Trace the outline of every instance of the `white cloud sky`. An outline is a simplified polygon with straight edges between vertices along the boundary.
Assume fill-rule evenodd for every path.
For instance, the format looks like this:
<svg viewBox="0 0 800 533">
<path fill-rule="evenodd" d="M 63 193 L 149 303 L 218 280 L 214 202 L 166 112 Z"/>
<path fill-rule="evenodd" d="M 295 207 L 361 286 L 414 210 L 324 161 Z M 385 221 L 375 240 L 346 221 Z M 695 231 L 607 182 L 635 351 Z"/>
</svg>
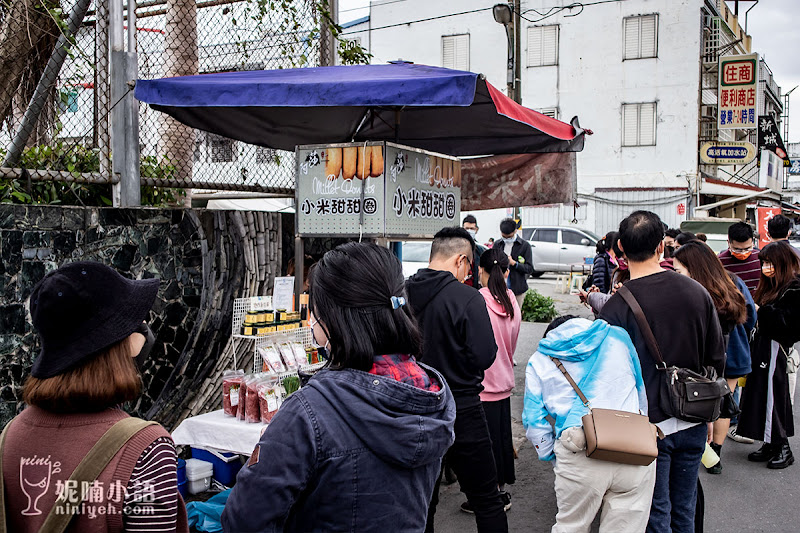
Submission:
<svg viewBox="0 0 800 533">
<path fill-rule="evenodd" d="M 776 81 L 781 87 L 783 93 L 800 84 L 800 59 L 798 55 L 800 48 L 800 0 L 761 0 L 750 12 L 747 23 L 747 30 L 753 39 L 753 49 L 765 59 L 772 70 Z M 369 0 L 339 0 L 340 22 L 345 22 L 369 15 Z M 791 114 L 789 140 L 793 142 L 800 142 L 800 87 L 792 94 L 790 110 Z M 753 1 L 741 1 L 739 5 L 740 9 L 740 23 L 744 25 L 744 12 L 753 5 Z M 732 11 L 734 6 L 733 1 L 727 0 Z"/>
</svg>

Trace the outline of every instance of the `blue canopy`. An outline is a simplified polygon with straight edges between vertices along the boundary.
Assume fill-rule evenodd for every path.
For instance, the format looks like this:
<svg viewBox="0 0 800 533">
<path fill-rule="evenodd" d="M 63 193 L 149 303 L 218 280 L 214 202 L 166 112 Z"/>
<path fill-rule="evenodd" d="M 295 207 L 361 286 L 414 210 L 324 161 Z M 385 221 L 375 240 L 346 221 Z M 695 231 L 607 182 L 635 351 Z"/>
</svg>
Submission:
<svg viewBox="0 0 800 533">
<path fill-rule="evenodd" d="M 137 81 L 136 98 L 190 126 L 261 146 L 291 150 L 297 145 L 372 140 L 396 141 L 406 145 L 454 155 L 579 151 L 583 148 L 583 132 L 574 118 L 571 126 L 514 103 L 475 73 L 407 63 L 382 64 L 221 73 Z"/>
</svg>

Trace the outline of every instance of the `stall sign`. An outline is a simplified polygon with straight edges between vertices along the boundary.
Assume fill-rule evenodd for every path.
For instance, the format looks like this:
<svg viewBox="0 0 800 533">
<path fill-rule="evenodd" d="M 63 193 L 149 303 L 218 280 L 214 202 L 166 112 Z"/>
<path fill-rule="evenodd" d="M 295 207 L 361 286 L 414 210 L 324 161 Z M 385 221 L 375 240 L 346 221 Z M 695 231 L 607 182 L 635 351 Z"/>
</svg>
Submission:
<svg viewBox="0 0 800 533">
<path fill-rule="evenodd" d="M 753 129 L 757 127 L 757 76 L 758 54 L 749 54 L 741 55 L 720 56 L 719 61 L 719 80 L 717 125 L 719 129 Z"/>
<path fill-rule="evenodd" d="M 387 237 L 403 237 L 432 238 L 434 234 L 444 227 L 459 225 L 461 198 L 461 162 L 456 158 L 386 142 L 386 162 L 385 195 L 386 217 L 385 233 Z"/>
<path fill-rule="evenodd" d="M 800 159 L 794 158 L 793 157 L 790 161 L 790 167 L 787 172 L 791 175 L 800 175 Z"/>
<path fill-rule="evenodd" d="M 746 141 L 714 141 L 705 143 L 701 146 L 700 153 L 701 161 L 706 164 L 715 165 L 742 165 L 747 164 L 754 160 L 756 155 L 756 149 L 753 144 Z"/>
<path fill-rule="evenodd" d="M 384 148 L 382 143 L 369 142 L 322 145 L 299 146 L 296 151 L 296 192 L 297 234 L 301 236 L 324 235 L 351 236 L 382 236 L 384 232 Z"/>
<path fill-rule="evenodd" d="M 780 207 L 757 207 L 757 214 L 758 224 L 757 228 L 759 240 L 758 244 L 759 248 L 762 248 L 771 242 L 769 238 L 768 227 L 768 222 L 777 215 L 781 214 L 782 211 Z"/>
</svg>

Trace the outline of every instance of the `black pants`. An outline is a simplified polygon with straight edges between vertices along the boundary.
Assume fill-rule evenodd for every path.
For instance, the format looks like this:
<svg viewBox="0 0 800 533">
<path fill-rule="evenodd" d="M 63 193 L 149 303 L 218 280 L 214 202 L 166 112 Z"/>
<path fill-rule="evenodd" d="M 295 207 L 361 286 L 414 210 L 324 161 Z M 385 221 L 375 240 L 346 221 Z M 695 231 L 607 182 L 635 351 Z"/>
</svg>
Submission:
<svg viewBox="0 0 800 533">
<path fill-rule="evenodd" d="M 447 455 L 448 463 L 457 476 L 461 491 L 465 494 L 475 513 L 478 533 L 503 533 L 508 531 L 507 521 L 497 484 L 497 475 L 487 423 L 482 406 L 479 402 L 476 406 L 457 410 L 455 425 L 455 441 Z M 434 517 L 438 503 L 438 496 L 441 479 L 441 473 L 434 489 L 432 500 L 429 508 L 426 532 L 430 533 L 434 532 Z"/>
</svg>

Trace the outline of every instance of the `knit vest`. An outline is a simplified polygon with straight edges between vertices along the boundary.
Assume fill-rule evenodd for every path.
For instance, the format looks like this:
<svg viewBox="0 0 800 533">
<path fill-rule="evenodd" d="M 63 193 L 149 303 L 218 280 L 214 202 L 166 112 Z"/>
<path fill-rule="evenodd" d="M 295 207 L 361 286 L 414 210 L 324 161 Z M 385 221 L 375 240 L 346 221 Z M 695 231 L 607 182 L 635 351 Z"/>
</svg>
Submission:
<svg viewBox="0 0 800 533">
<path fill-rule="evenodd" d="M 7 530 L 16 533 L 37 532 L 45 520 L 59 493 L 64 492 L 69 502 L 79 506 L 79 510 L 66 531 L 92 533 L 123 532 L 123 503 L 127 486 L 137 461 L 147 447 L 158 438 L 170 435 L 159 425 L 149 426 L 134 435 L 113 458 L 94 484 L 83 487 L 64 483 L 92 447 L 111 426 L 130 415 L 118 409 L 110 409 L 97 413 L 75 414 L 57 414 L 32 406 L 26 409 L 13 421 L 7 435 L 3 452 L 3 475 L 6 503 Z M 179 522 L 186 512 L 179 510 Z M 184 505 L 179 500 L 179 508 Z"/>
</svg>

